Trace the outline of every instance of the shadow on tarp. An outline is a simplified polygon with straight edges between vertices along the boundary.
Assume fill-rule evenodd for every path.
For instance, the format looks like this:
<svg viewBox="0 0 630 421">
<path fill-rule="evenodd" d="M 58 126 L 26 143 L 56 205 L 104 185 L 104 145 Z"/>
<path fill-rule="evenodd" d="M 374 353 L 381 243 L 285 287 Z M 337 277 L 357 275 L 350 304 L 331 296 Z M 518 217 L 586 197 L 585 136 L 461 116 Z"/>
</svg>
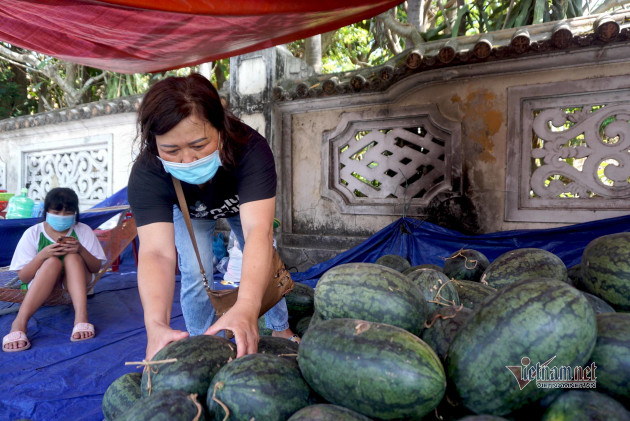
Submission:
<svg viewBox="0 0 630 421">
<path fill-rule="evenodd" d="M 462 234 L 419 219 L 401 218 L 381 230 L 360 244 L 344 252 L 325 262 L 315 265 L 303 272 L 292 273 L 293 280 L 315 287 L 319 278 L 329 269 L 342 263 L 361 262 L 374 263 L 381 255 L 394 254 L 407 258 L 413 266 L 428 263 L 443 266 L 445 259 L 460 249 L 469 248 L 482 252 L 491 261 L 503 253 L 519 248 L 539 248 L 547 250 L 559 256 L 568 268 L 580 262 L 583 251 L 590 241 L 603 235 L 630 231 L 630 216 L 619 217 L 549 229 L 503 231 L 494 233 L 471 236 Z"/>
<path fill-rule="evenodd" d="M 70 336 L 74 320 L 74 312 L 71 305 L 40 308 L 29 321 L 27 334 L 32 345 L 30 350 L 12 353 L 0 352 L 0 418 L 10 420 L 25 418 L 36 421 L 67 420 L 103 420 L 101 406 L 103 395 L 110 384 L 123 374 L 142 370 L 134 366 L 125 366 L 125 362 L 142 360 L 145 356 L 146 340 L 142 308 L 138 292 L 135 266 L 122 265 L 119 272 L 106 274 L 95 287 L 95 295 L 88 299 L 88 310 L 90 321 L 95 325 L 96 337 L 82 342 L 70 342 Z M 185 330 L 179 299 L 179 282 L 177 282 L 170 326 L 178 329 Z M 2 336 L 9 332 L 16 313 L 0 316 L 0 332 Z"/>
</svg>

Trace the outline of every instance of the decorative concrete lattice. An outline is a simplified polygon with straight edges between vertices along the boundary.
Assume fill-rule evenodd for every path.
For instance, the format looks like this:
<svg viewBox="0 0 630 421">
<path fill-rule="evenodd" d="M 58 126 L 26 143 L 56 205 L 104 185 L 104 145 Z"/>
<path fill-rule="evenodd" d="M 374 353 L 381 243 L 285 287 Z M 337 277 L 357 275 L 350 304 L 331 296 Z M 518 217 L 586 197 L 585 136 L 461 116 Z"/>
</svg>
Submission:
<svg viewBox="0 0 630 421">
<path fill-rule="evenodd" d="M 630 198 L 630 103 L 621 105 L 602 105 L 563 109 L 550 109 L 539 112 L 533 120 L 534 144 L 532 149 L 533 171 L 531 178 L 531 186 L 534 197 L 570 199 L 586 199 L 594 197 L 609 198 Z"/>
<path fill-rule="evenodd" d="M 91 146 L 27 152 L 22 155 L 26 164 L 26 184 L 29 188 L 29 197 L 35 200 L 44 200 L 46 193 L 54 186 L 70 187 L 78 194 L 80 205 L 89 205 L 97 203 L 107 198 L 109 191 L 109 152 L 107 146 L 96 145 Z"/>
<path fill-rule="evenodd" d="M 578 222 L 626 214 L 630 207 L 630 127 L 630 83 L 625 76 L 512 88 L 509 91 L 510 119 L 508 123 L 508 150 L 506 220 Z"/>
<path fill-rule="evenodd" d="M 323 195 L 337 201 L 345 213 L 399 214 L 403 208 L 408 209 L 413 208 L 414 214 L 427 205 L 440 192 L 456 190 L 461 172 L 461 161 L 459 148 L 454 149 L 454 144 L 459 144 L 459 125 L 443 119 L 435 107 L 428 107 L 413 115 L 391 115 L 383 117 L 383 113 L 345 115 L 336 130 L 329 137 L 323 164 L 327 167 L 327 180 Z"/>
<path fill-rule="evenodd" d="M 397 199 L 425 197 L 434 186 L 438 186 L 445 178 L 445 170 L 444 141 L 431 136 L 423 127 L 372 130 L 357 132 L 353 139 L 339 150 L 340 169 L 339 174 L 339 182 L 346 187 L 357 197 L 366 197 L 382 199 L 389 198 Z"/>
</svg>

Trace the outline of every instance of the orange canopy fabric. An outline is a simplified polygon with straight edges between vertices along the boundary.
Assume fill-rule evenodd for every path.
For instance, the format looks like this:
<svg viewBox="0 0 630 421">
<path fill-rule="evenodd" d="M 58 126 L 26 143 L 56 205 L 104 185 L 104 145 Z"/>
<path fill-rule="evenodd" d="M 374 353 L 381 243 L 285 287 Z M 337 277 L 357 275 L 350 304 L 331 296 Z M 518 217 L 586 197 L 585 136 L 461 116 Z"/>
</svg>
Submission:
<svg viewBox="0 0 630 421">
<path fill-rule="evenodd" d="M 399 4 L 401 0 L 319 0 L 312 3 L 296 0 L 38 0 L 2 0 L 0 6 L 0 40 L 16 46 L 87 66 L 123 73 L 156 72 L 198 64 L 262 49 L 329 31 L 379 14 Z"/>
</svg>

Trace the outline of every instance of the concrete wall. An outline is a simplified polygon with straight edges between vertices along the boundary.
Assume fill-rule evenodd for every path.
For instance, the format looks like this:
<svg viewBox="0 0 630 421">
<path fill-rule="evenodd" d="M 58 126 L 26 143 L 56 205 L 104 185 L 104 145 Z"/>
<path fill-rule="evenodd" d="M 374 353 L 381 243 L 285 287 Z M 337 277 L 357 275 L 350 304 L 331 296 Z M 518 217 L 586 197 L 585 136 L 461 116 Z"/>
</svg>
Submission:
<svg viewBox="0 0 630 421">
<path fill-rule="evenodd" d="M 412 74 L 383 92 L 292 100 L 276 103 L 275 113 L 276 155 L 281 157 L 281 185 L 279 192 L 282 203 L 284 225 L 281 244 L 288 255 L 302 267 L 321 261 L 356 243 L 402 216 L 402 212 L 397 214 L 342 212 L 342 206 L 322 196 L 326 186 L 323 174 L 322 148 L 326 148 L 328 134 L 335 130 L 347 113 L 380 112 L 387 116 L 392 110 L 420 108 L 428 105 L 435 106 L 443 117 L 461 125 L 462 195 L 452 195 L 449 199 L 406 215 L 438 223 L 443 226 L 472 234 L 517 229 L 546 228 L 563 225 L 563 221 L 542 222 L 509 222 L 505 219 L 509 112 L 516 112 L 508 109 L 508 89 L 512 87 L 622 76 L 630 78 L 629 46 L 618 45 L 608 48 L 594 48 L 572 53 L 552 54 L 497 63 L 484 63 Z M 603 206 L 600 213 L 592 211 L 590 219 L 599 219 L 611 216 Z M 630 200 L 626 200 L 626 209 L 616 213 L 629 213 Z M 625 104 L 630 109 L 630 96 Z"/>
<path fill-rule="evenodd" d="M 26 185 L 26 170 L 25 153 L 32 151 L 57 151 L 64 155 L 64 150 L 70 150 L 74 147 L 84 147 L 89 149 L 92 141 L 103 142 L 104 146 L 98 149 L 102 154 L 104 174 L 99 174 L 103 179 L 104 191 L 100 192 L 89 191 L 92 187 L 85 187 L 81 200 L 82 208 L 89 207 L 126 186 L 133 158 L 132 145 L 136 135 L 135 111 L 117 114 L 99 116 L 88 119 L 64 121 L 32 127 L 24 127 L 20 129 L 0 132 L 0 157 L 7 164 L 6 189 L 10 192 L 15 192 Z M 54 185 L 67 186 L 68 177 L 76 177 L 76 170 L 69 169 L 57 159 L 54 166 L 46 170 L 47 182 Z M 33 197 L 41 200 L 41 197 Z"/>
</svg>

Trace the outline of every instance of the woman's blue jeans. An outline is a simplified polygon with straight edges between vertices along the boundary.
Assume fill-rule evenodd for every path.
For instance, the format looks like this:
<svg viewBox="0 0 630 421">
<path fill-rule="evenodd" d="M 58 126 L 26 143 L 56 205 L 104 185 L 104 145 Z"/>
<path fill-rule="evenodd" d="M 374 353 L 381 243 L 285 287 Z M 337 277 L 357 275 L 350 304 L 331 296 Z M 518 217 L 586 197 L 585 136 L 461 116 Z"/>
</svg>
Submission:
<svg viewBox="0 0 630 421">
<path fill-rule="evenodd" d="M 193 336 L 203 334 L 215 321 L 216 315 L 204 287 L 193 245 L 182 214 L 178 207 L 174 206 L 173 212 L 175 243 L 178 255 L 178 264 L 181 275 L 180 301 L 187 330 Z M 197 245 L 208 280 L 211 286 L 213 279 L 213 238 L 216 224 L 216 220 L 191 219 L 196 239 Z M 286 302 L 284 298 L 265 314 L 266 327 L 276 331 L 281 331 L 288 328 L 288 314 Z M 239 215 L 227 218 L 228 223 L 235 234 L 240 244 L 245 244 L 241 223 Z"/>
</svg>

